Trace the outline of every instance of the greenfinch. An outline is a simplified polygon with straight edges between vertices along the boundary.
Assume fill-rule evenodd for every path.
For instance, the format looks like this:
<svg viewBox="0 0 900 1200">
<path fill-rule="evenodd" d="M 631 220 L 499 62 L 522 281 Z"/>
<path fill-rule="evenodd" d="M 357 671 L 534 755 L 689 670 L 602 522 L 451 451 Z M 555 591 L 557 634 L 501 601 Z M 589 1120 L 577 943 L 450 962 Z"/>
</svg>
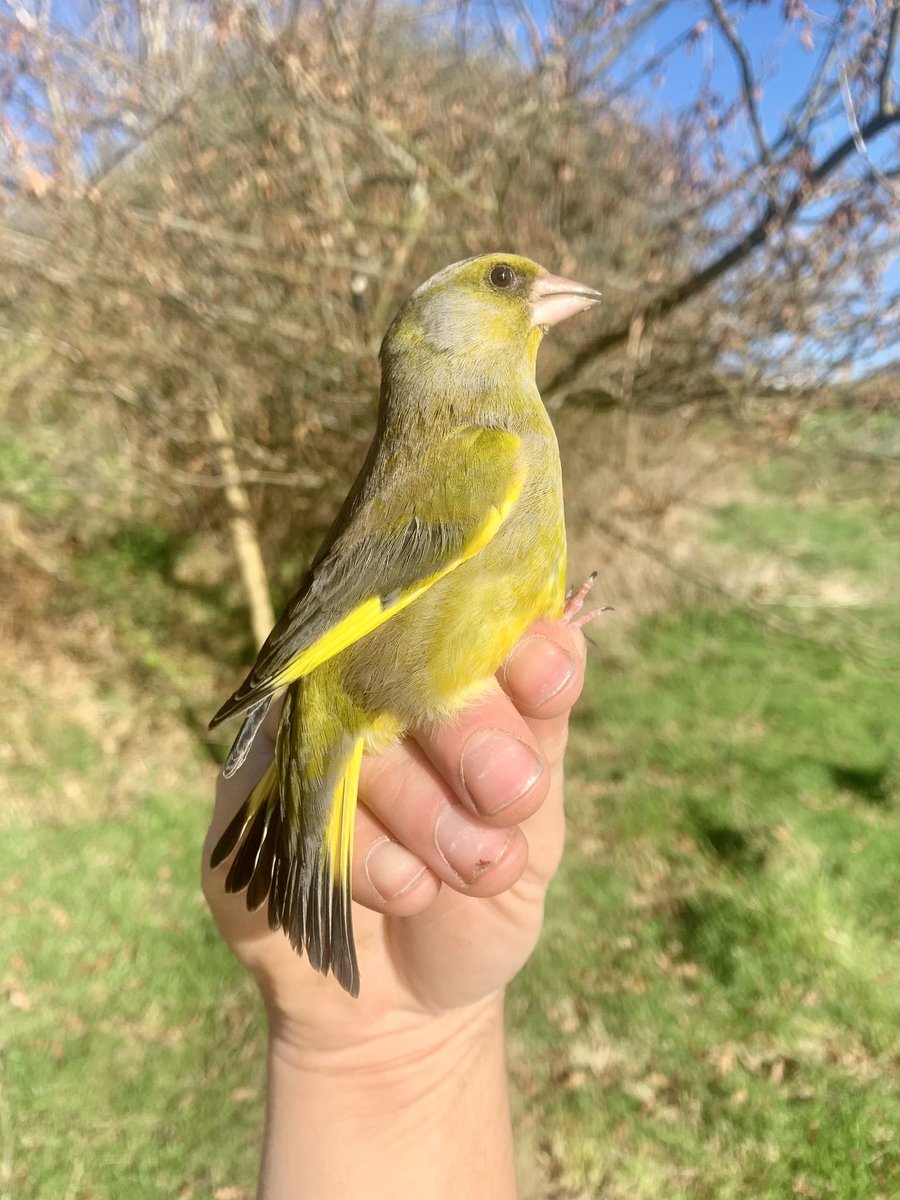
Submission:
<svg viewBox="0 0 900 1200">
<path fill-rule="evenodd" d="M 272 762 L 221 837 L 210 859 L 214 868 L 234 854 L 224 885 L 229 892 L 245 891 L 248 910 L 267 904 L 268 925 L 285 931 L 294 949 L 356 996 L 360 982 L 352 928 L 350 884 L 354 818 L 363 749 L 382 746 L 411 729 L 447 720 L 487 686 L 513 646 L 533 620 L 562 617 L 565 601 L 566 548 L 560 464 L 555 435 L 535 382 L 536 355 L 545 329 L 599 302 L 601 294 L 517 255 L 493 253 L 452 264 L 420 286 L 398 312 L 381 345 L 382 380 L 377 428 L 366 461 L 299 589 L 269 635 L 250 674 L 212 719 L 211 728 L 235 714 L 246 714 L 223 771 L 229 777 L 241 766 L 275 696 L 285 695 Z"/>
</svg>

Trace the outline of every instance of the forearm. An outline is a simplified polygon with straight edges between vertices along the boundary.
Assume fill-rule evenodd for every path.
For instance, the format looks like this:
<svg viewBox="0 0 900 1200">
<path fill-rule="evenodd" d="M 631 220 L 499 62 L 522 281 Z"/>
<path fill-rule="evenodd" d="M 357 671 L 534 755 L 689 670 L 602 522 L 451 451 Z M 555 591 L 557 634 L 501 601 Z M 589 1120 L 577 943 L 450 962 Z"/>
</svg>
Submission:
<svg viewBox="0 0 900 1200">
<path fill-rule="evenodd" d="M 516 1192 L 504 1051 L 502 998 L 494 998 L 479 1008 L 422 1019 L 361 1047 L 322 1051 L 300 1045 L 274 1028 L 270 1039 L 267 1113 L 260 1181 L 260 1200 L 427 1200 L 514 1200 Z"/>
</svg>

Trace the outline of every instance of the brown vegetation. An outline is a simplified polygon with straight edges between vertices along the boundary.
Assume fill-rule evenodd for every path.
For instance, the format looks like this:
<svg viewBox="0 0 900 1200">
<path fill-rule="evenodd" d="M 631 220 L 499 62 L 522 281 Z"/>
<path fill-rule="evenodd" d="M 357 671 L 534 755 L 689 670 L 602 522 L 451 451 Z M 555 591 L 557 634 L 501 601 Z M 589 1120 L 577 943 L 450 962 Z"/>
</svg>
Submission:
<svg viewBox="0 0 900 1200">
<path fill-rule="evenodd" d="M 831 24 L 817 26 L 803 4 L 788 5 L 787 28 L 800 40 L 816 41 L 807 88 L 777 134 L 767 136 L 751 54 L 740 36 L 741 5 L 711 1 L 708 18 L 686 27 L 663 52 L 646 51 L 641 36 L 667 5 L 654 0 L 627 5 L 552 3 L 543 22 L 524 6 L 462 5 L 448 18 L 437 9 L 356 3 L 130 5 L 97 3 L 77 35 L 23 2 L 0 19 L 9 110 L 3 128 L 5 215 L 0 228 L 0 293 L 10 413 L 68 430 L 56 469 L 75 474 L 89 522 L 104 507 L 122 511 L 124 498 L 89 469 L 99 456 L 93 438 L 114 442 L 129 483 L 123 507 L 162 506 L 181 529 L 228 523 L 258 639 L 271 619 L 262 556 L 290 543 L 301 559 L 330 516 L 368 440 L 377 386 L 376 348 L 384 326 L 411 285 L 448 260 L 506 245 L 601 285 L 605 296 L 599 331 L 584 324 L 544 352 L 545 397 L 596 453 L 592 493 L 595 515 L 631 489 L 635 514 L 673 499 L 638 482 L 649 451 L 641 413 L 679 413 L 668 432 L 682 440 L 699 405 L 739 404 L 768 378 L 798 379 L 852 357 L 896 326 L 896 301 L 879 288 L 884 259 L 897 234 L 896 163 L 881 145 L 900 125 L 893 75 L 899 6 L 844 3 Z M 697 63 L 697 84 L 678 119 L 654 121 L 646 110 L 646 78 L 709 38 L 734 60 L 734 94 L 719 96 Z M 85 517 L 75 506 L 65 536 L 85 536 Z M 835 133 L 835 105 L 844 105 L 847 118 Z M 751 150 L 733 154 L 743 127 Z M 288 561 L 284 586 L 297 577 L 298 562 Z"/>
</svg>

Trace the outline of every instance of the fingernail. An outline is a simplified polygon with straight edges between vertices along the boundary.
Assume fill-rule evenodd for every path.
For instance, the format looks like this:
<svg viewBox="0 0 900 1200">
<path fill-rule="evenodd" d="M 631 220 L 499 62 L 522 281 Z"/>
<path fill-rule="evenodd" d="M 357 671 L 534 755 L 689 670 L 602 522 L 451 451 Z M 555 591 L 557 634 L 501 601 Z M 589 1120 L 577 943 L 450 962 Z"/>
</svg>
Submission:
<svg viewBox="0 0 900 1200">
<path fill-rule="evenodd" d="M 472 884 L 485 871 L 497 863 L 504 855 L 514 835 L 513 830 L 497 830 L 475 825 L 464 813 L 449 804 L 440 814 L 436 823 L 434 838 L 436 848 L 452 872 L 465 884 Z"/>
<path fill-rule="evenodd" d="M 462 749 L 460 764 L 460 777 L 463 788 L 477 810 L 488 815 L 497 813 L 528 792 L 543 772 L 545 766 L 529 745 L 512 734 L 499 729 L 489 727 L 479 729 L 472 733 Z"/>
<path fill-rule="evenodd" d="M 382 900 L 387 901 L 394 900 L 413 888 L 425 873 L 426 868 L 417 857 L 400 844 L 388 838 L 384 837 L 371 846 L 365 858 L 364 867 L 366 875 L 371 885 Z"/>
<path fill-rule="evenodd" d="M 572 677 L 576 669 L 575 660 L 558 644 L 543 635 L 536 634 L 519 642 L 505 663 L 504 674 L 509 689 L 522 701 L 532 708 L 537 708 L 559 693 Z"/>
</svg>

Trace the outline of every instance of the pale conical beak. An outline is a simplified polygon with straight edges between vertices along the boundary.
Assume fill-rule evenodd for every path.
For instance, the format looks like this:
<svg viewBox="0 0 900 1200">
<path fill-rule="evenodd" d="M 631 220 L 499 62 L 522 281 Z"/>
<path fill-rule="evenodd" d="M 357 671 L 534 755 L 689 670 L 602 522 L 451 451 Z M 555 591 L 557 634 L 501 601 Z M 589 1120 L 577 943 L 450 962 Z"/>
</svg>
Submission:
<svg viewBox="0 0 900 1200">
<path fill-rule="evenodd" d="M 529 301 L 532 325 L 548 328 L 582 311 L 586 311 L 601 300 L 600 292 L 567 278 L 549 274 L 545 274 L 537 279 L 532 286 Z"/>
</svg>

